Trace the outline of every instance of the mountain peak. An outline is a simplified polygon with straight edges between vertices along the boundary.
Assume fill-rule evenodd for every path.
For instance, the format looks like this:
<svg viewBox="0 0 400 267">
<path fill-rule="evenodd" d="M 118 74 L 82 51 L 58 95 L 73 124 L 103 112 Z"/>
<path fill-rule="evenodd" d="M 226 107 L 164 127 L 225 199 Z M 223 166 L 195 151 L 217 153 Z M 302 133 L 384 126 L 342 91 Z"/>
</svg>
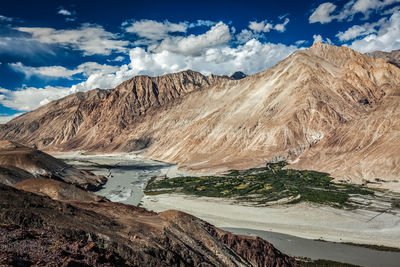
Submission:
<svg viewBox="0 0 400 267">
<path fill-rule="evenodd" d="M 237 71 L 235 72 L 229 77 L 235 80 L 239 80 L 244 78 L 248 76 L 248 75 L 240 71 Z"/>
<path fill-rule="evenodd" d="M 326 60 L 339 67 L 345 65 L 349 60 L 354 59 L 358 60 L 366 57 L 364 55 L 348 47 L 342 46 L 337 46 L 323 43 L 319 42 L 315 42 L 312 46 L 305 50 L 305 51 L 311 55 L 317 56 L 322 58 Z"/>
</svg>

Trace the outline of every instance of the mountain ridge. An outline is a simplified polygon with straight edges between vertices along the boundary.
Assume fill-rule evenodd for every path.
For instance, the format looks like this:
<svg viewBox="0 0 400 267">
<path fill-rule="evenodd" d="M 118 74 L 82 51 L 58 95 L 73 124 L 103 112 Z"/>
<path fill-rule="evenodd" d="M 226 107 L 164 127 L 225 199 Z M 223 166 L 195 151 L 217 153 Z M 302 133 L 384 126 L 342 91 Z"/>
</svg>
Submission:
<svg viewBox="0 0 400 267">
<path fill-rule="evenodd" d="M 374 59 L 346 47 L 337 47 L 316 42 L 311 48 L 297 51 L 268 70 L 237 80 L 216 76 L 214 82 L 206 82 L 192 91 L 194 80 L 184 95 L 149 106 L 154 100 L 143 101 L 143 105 L 125 111 L 108 109 L 105 99 L 96 104 L 91 100 L 82 101 L 87 109 L 81 120 L 88 122 L 85 127 L 74 131 L 78 134 L 69 140 L 56 133 L 56 139 L 46 143 L 51 134 L 48 127 L 33 131 L 26 126 L 33 121 L 47 121 L 37 111 L 32 113 L 32 121 L 20 117 L 3 126 L 0 137 L 19 140 L 50 150 L 85 150 L 103 152 L 143 150 L 143 156 L 178 164 L 184 169 L 195 172 L 220 172 L 234 168 L 242 169 L 264 165 L 267 161 L 288 160 L 293 168 L 307 169 L 328 172 L 338 179 L 360 183 L 364 180 L 374 181 L 379 178 L 389 181 L 385 186 L 393 187 L 400 174 L 400 170 L 396 166 L 400 156 L 395 153 L 400 144 L 396 132 L 390 129 L 398 127 L 400 110 L 398 103 L 400 83 L 400 69 L 382 59 Z M 118 87 L 111 91 L 116 97 L 107 97 L 108 101 L 129 101 L 125 98 L 118 98 L 117 93 L 124 87 Z M 357 129 L 361 125 L 367 125 L 367 129 Z M 387 125 L 379 126 L 386 119 Z M 349 160 L 346 155 L 355 155 Z M 132 85 L 124 89 L 133 89 Z M 375 122 L 368 126 L 368 121 Z M 66 121 L 61 119 L 59 125 Z M 105 130 L 99 128 L 100 123 Z M 365 161 L 368 154 L 369 162 Z M 373 151 L 381 152 L 375 155 Z"/>
</svg>

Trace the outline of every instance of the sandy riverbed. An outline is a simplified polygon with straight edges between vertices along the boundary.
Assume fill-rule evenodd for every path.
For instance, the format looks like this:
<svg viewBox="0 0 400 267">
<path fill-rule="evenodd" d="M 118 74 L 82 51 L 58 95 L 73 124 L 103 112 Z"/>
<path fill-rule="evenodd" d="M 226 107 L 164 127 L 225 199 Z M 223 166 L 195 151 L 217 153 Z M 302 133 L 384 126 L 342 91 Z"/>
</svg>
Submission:
<svg viewBox="0 0 400 267">
<path fill-rule="evenodd" d="M 371 220 L 375 216 L 379 214 L 373 211 L 361 210 L 348 211 L 329 207 L 303 203 L 292 205 L 280 205 L 272 207 L 250 207 L 234 204 L 228 200 L 224 200 L 215 198 L 197 197 L 175 194 L 164 194 L 166 195 L 145 196 L 141 202 L 142 206 L 149 210 L 160 211 L 171 209 L 177 209 L 197 216 L 219 227 L 232 228 L 243 228 L 283 233 L 310 239 L 322 239 L 327 241 L 360 243 L 400 247 L 400 212 L 398 209 L 394 214 L 384 213 Z"/>
</svg>

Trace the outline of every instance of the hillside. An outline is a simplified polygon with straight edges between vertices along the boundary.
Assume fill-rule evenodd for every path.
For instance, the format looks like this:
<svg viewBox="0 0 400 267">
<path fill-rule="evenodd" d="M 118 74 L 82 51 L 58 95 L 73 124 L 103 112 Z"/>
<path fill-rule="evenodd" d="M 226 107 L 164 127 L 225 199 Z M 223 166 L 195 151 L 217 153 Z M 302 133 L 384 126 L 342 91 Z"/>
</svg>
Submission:
<svg viewBox="0 0 400 267">
<path fill-rule="evenodd" d="M 269 243 L 258 237 L 237 236 L 219 229 L 193 216 L 180 212 L 171 210 L 160 213 L 151 212 L 132 206 L 109 202 L 66 201 L 62 202 L 16 189 L 0 184 L 0 264 L 18 265 L 18 262 L 26 266 L 33 264 L 42 265 L 60 265 L 67 262 L 69 266 L 112 266 L 116 265 L 121 266 L 297 266 L 295 260 L 277 250 Z"/>
<path fill-rule="evenodd" d="M 366 56 L 367 55 L 374 58 L 382 58 L 386 60 L 390 63 L 397 66 L 398 67 L 400 67 L 400 50 L 394 50 L 390 52 L 377 51 L 369 53 L 366 53 Z"/>
<path fill-rule="evenodd" d="M 215 76 L 207 77 L 191 71 L 151 78 L 144 76 L 135 77 L 112 90 L 95 90 L 85 93 L 79 93 L 51 103 L 15 119 L 2 127 L 0 137 L 27 143 L 48 150 L 60 151 L 83 150 L 102 152 L 127 151 L 144 149 L 143 156 L 178 164 L 182 168 L 196 172 L 219 172 L 235 168 L 241 169 L 264 165 L 269 161 L 286 160 L 292 164 L 289 168 L 310 169 L 331 173 L 337 179 L 360 183 L 364 181 L 385 180 L 384 187 L 399 190 L 400 164 L 400 69 L 382 59 L 374 59 L 345 47 L 338 47 L 317 43 L 310 48 L 297 51 L 268 70 L 239 80 Z"/>
<path fill-rule="evenodd" d="M 44 178 L 58 180 L 77 185 L 77 186 L 85 189 L 94 190 L 102 186 L 105 182 L 106 178 L 102 176 L 97 176 L 90 172 L 77 169 L 39 150 L 25 146 L 15 142 L 4 140 L 0 140 L 0 183 L 11 185 L 33 178 Z"/>
</svg>

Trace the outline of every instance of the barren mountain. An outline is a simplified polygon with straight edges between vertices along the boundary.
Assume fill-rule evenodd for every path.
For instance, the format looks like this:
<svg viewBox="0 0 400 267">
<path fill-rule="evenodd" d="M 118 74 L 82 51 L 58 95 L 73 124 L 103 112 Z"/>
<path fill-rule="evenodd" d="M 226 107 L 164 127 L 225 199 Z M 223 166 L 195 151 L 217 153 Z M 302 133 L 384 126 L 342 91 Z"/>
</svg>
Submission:
<svg viewBox="0 0 400 267">
<path fill-rule="evenodd" d="M 400 67 L 400 50 L 394 50 L 390 52 L 377 51 L 369 53 L 366 53 L 366 56 L 367 55 L 374 58 L 382 58 L 386 60 L 388 62 L 397 66 L 398 67 Z"/>
<path fill-rule="evenodd" d="M 30 148 L 15 142 L 0 140 L 0 182 L 10 185 L 20 182 L 27 179 L 36 178 L 48 178 L 62 181 L 73 184 L 86 189 L 97 189 L 106 181 L 106 177 L 93 175 L 91 172 L 79 170 L 51 156 L 36 149 Z"/>
<path fill-rule="evenodd" d="M 0 184 L 0 265 L 27 266 L 34 264 L 40 266 L 94 266 L 297 266 L 294 259 L 280 252 L 269 243 L 258 237 L 237 236 L 219 229 L 193 216 L 180 212 L 171 210 L 160 213 L 150 212 L 140 208 L 119 203 L 103 202 L 72 201 L 62 202 Z"/>
<path fill-rule="evenodd" d="M 318 43 L 307 49 L 297 51 L 268 70 L 239 80 L 233 80 L 218 76 L 207 77 L 195 72 L 185 72 L 153 78 L 142 76 L 135 77 L 112 90 L 98 90 L 72 95 L 25 114 L 1 127 L 0 137 L 20 141 L 49 150 L 86 150 L 103 152 L 128 151 L 145 148 L 144 155 L 156 159 L 177 163 L 183 168 L 197 172 L 213 172 L 236 168 L 246 168 L 264 165 L 267 161 L 286 160 L 293 164 L 290 168 L 310 169 L 332 173 L 335 178 L 357 182 L 379 178 L 388 181 L 384 186 L 400 190 L 400 152 L 400 69 L 382 59 L 374 59 L 345 47 L 337 47 Z"/>
</svg>

